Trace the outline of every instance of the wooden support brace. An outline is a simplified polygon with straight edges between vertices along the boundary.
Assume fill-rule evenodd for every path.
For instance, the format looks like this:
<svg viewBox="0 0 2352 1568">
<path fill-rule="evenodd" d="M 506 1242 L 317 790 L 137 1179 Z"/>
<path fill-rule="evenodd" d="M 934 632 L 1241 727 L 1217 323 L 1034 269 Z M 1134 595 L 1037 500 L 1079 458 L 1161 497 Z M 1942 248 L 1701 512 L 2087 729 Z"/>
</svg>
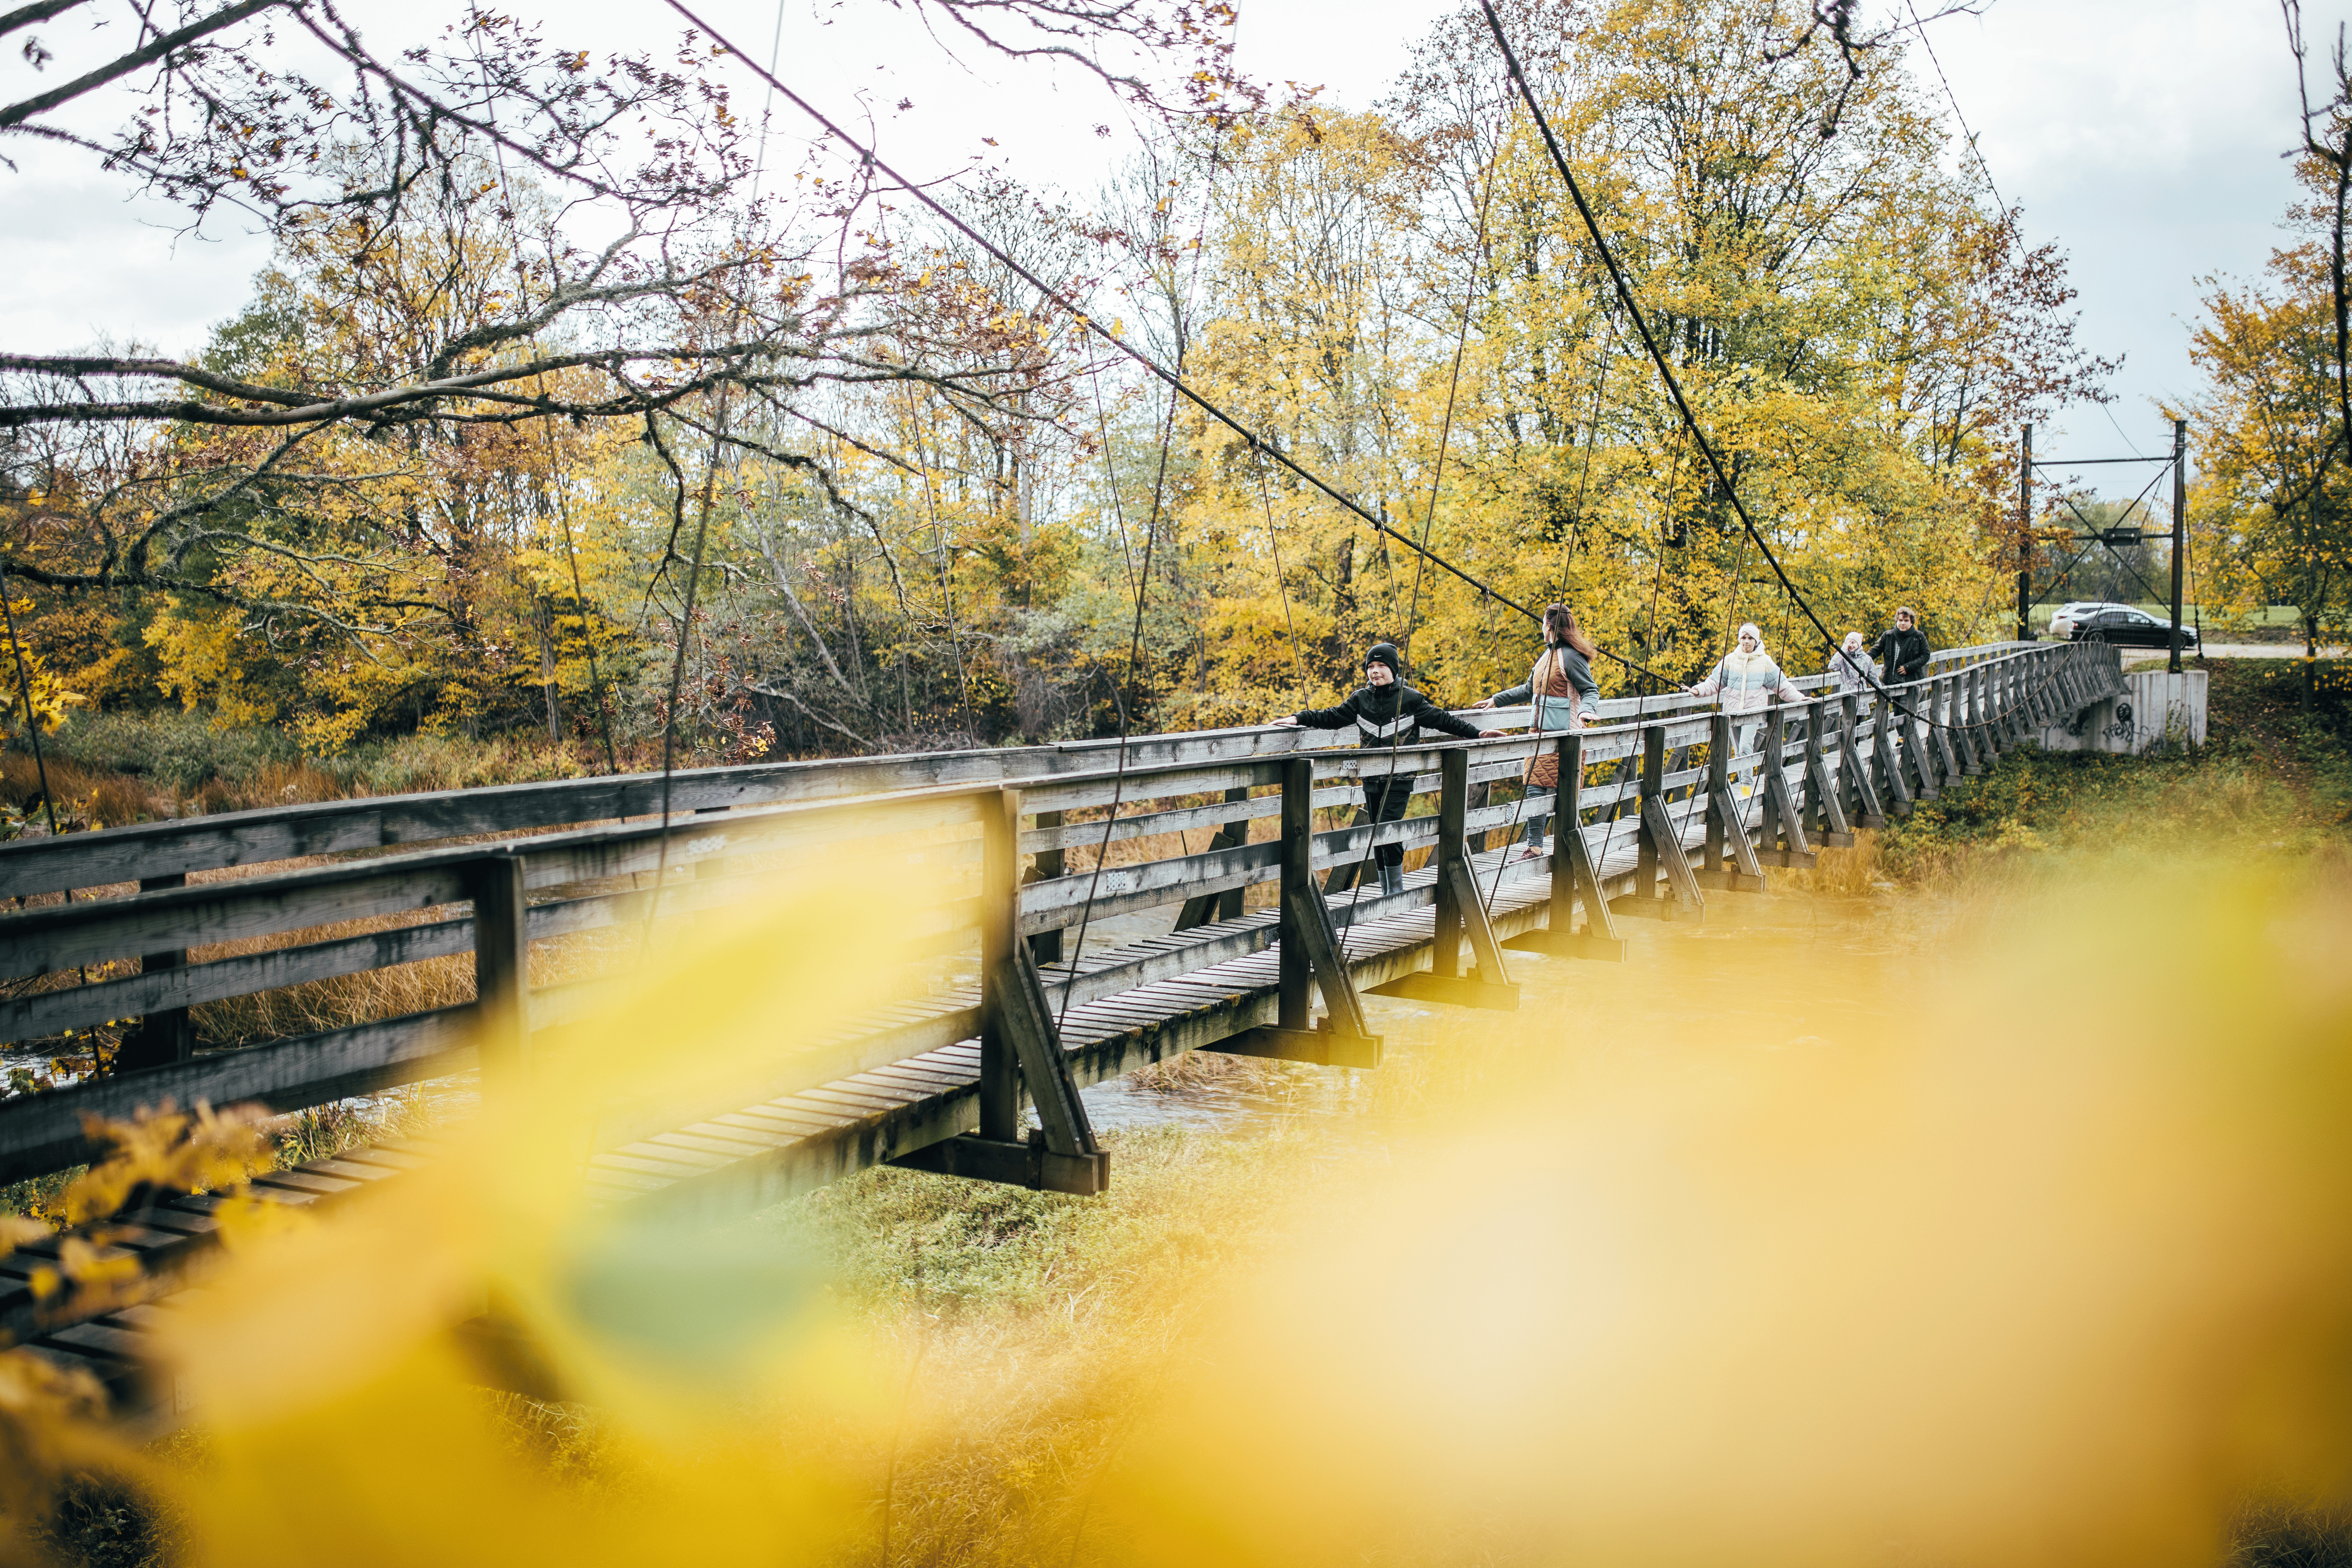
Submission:
<svg viewBox="0 0 2352 1568">
<path fill-rule="evenodd" d="M 1765 892 L 1769 886 L 1758 854 L 1748 835 L 1737 798 L 1727 785 L 1710 795 L 1709 815 L 1721 824 L 1732 863 L 1726 868 L 1711 858 L 1707 868 L 1693 874 L 1699 886 L 1749 892 Z"/>
<path fill-rule="evenodd" d="M 1668 920 L 1687 920 L 1704 923 L 1705 900 L 1663 799 L 1652 794 L 1642 800 L 1642 823 L 1645 842 L 1654 847 L 1656 865 L 1663 870 L 1671 894 L 1646 898 L 1634 894 L 1611 901 L 1613 911 Z"/>
<path fill-rule="evenodd" d="M 1238 918 L 1243 912 L 1244 889 L 1235 889 L 1224 892 L 1198 895 L 1185 901 L 1172 930 L 1181 931 L 1214 921 Z M 1248 818 L 1222 825 L 1209 845 L 1211 851 L 1246 847 L 1250 826 Z M 1223 799 L 1229 804 L 1248 800 L 1248 789 L 1243 787 L 1226 789 Z M 1045 862 L 1043 855 L 1039 858 L 1041 872 Z"/>
<path fill-rule="evenodd" d="M 1829 771 L 1820 732 L 1828 706 L 1825 701 L 1814 704 L 1808 715 L 1805 756 L 1808 814 L 1806 825 L 1818 830 L 1823 847 L 1848 847 L 1855 843 L 1842 804 L 1836 782 Z"/>
<path fill-rule="evenodd" d="M 1931 688 L 1925 682 L 1913 687 L 1905 725 L 1906 755 L 1918 784 L 1917 799 L 1933 800 L 1940 797 L 1936 758 L 1932 749 L 1926 716 Z"/>
<path fill-rule="evenodd" d="M 1930 716 L 1939 721 L 1931 730 L 1932 739 L 1937 749 L 1945 784 L 1954 783 L 1962 776 L 1960 757 L 1954 745 L 1951 723 L 1955 711 L 1952 697 L 1953 684 L 1948 678 L 1936 682 L 1937 696 L 1930 703 Z"/>
<path fill-rule="evenodd" d="M 894 1162 L 913 1168 L 1056 1192 L 1090 1194 L 1108 1190 L 1109 1159 L 1096 1139 L 1059 1039 L 1053 1012 L 1029 944 L 1018 936 L 1020 794 L 1005 789 L 983 817 L 982 920 L 982 977 L 980 1131 L 928 1146 Z M 1019 1106 L 1024 1088 L 1041 1123 L 1034 1135 L 1023 1136 Z"/>
<path fill-rule="evenodd" d="M 1036 1129 L 1023 1142 L 991 1141 L 970 1133 L 952 1137 L 888 1162 L 897 1166 L 946 1175 L 1080 1196 L 1097 1195 L 1108 1188 L 1108 1153 L 1076 1158 L 1057 1154 L 1047 1147 L 1043 1129 Z"/>
<path fill-rule="evenodd" d="M 1699 887 L 1745 891 L 1765 891 L 1766 882 L 1745 827 L 1744 815 L 1730 784 L 1731 725 L 1728 716 L 1717 714 L 1711 724 L 1706 793 L 1707 817 L 1702 865 L 1693 875 Z M 1780 727 L 1770 723 L 1764 739 L 1768 746 Z M 1724 864 L 1727 854 L 1735 863 L 1727 868 Z"/>
<path fill-rule="evenodd" d="M 1894 730 L 1901 716 L 1895 702 L 1881 697 L 1874 717 L 1873 748 L 1877 761 L 1882 796 L 1897 815 L 1908 815 L 1912 808 L 1912 795 L 1895 749 Z"/>
<path fill-rule="evenodd" d="M 1040 851 L 1035 855 L 1033 866 L 1024 878 L 1024 885 L 1059 879 L 1066 874 L 1066 850 L 1057 847 Z M 1040 964 L 1058 963 L 1064 960 L 1064 930 L 1056 929 L 1032 934 L 1027 940 L 1034 958 Z M 1036 825 L 1040 829 L 1063 826 L 1065 815 L 1060 812 L 1040 812 L 1036 817 Z"/>
<path fill-rule="evenodd" d="M 1312 762 L 1296 755 L 1283 763 L 1277 999 L 1277 1024 L 1238 1036 L 1216 1047 L 1240 1054 L 1274 1056 L 1329 1065 L 1377 1065 L 1381 1040 L 1370 1032 L 1325 897 L 1312 872 Z M 1327 1030 L 1310 1028 L 1310 985 L 1321 991 L 1330 1020 Z"/>
<path fill-rule="evenodd" d="M 1318 1066 L 1375 1068 L 1381 1065 L 1383 1052 L 1381 1037 L 1352 1037 L 1327 1029 L 1293 1030 L 1273 1026 L 1261 1026 L 1201 1048 L 1215 1052 L 1292 1061 Z"/>
<path fill-rule="evenodd" d="M 1559 740 L 1554 844 L 1546 928 L 1520 933 L 1500 944 L 1507 949 L 1543 952 L 1550 956 L 1623 963 L 1628 946 L 1617 931 L 1581 826 L 1580 803 L 1583 766 L 1581 736 L 1572 732 Z M 1586 923 L 1581 933 L 1572 929 L 1573 907 L 1580 902 L 1585 910 Z"/>
<path fill-rule="evenodd" d="M 1851 816 L 1858 816 L 1863 826 L 1874 829 L 1885 827 L 1885 813 L 1859 742 L 1858 696 L 1849 695 L 1843 700 L 1841 744 L 1841 777 L 1850 794 Z"/>
<path fill-rule="evenodd" d="M 1466 815 L 1470 795 L 1467 751 L 1450 749 L 1441 754 L 1440 835 L 1432 966 L 1429 972 L 1409 974 L 1375 988 L 1376 994 L 1515 1012 L 1519 1003 L 1518 987 L 1510 981 L 1473 872 L 1466 834 Z M 1458 975 L 1461 942 L 1466 935 L 1473 948 L 1477 972 L 1475 980 Z"/>
</svg>

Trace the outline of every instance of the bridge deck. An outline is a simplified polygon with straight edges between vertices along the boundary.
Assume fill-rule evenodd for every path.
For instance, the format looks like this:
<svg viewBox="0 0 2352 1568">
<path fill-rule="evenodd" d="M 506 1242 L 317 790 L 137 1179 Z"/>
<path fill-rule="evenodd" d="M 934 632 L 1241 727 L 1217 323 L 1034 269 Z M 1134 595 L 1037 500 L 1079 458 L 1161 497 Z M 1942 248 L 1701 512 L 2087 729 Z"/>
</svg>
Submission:
<svg viewBox="0 0 2352 1568">
<path fill-rule="evenodd" d="M 1525 738 L 1284 762 L 1295 733 L 1152 738 L 1166 758 L 1110 775 L 1052 771 L 1056 758 L 950 758 L 948 770 L 997 769 L 981 784 L 842 798 L 824 773 L 698 781 L 716 805 L 675 833 L 633 825 L 517 840 L 499 860 L 513 888 L 503 911 L 485 902 L 484 848 L 436 849 L 183 888 L 173 869 L 137 894 L 0 916 L 0 966 L 16 974 L 62 974 L 74 963 L 243 935 L 286 935 L 308 945 L 176 968 L 146 963 L 128 976 L 12 1003 L 29 1020 L 107 1016 L 472 950 L 485 984 L 479 1003 L 214 1054 L 0 1106 L 0 1156 L 18 1173 L 56 1168 L 83 1155 L 76 1115 L 125 1113 L 133 1097 L 255 1098 L 285 1109 L 470 1069 L 478 1028 L 522 1038 L 593 1012 L 597 983 L 493 998 L 489 948 L 512 976 L 528 944 L 670 910 L 702 908 L 772 885 L 754 865 L 785 864 L 809 846 L 855 840 L 879 863 L 917 865 L 934 938 L 999 930 L 1013 942 L 1104 917 L 1271 883 L 1293 850 L 1318 868 L 1359 864 L 1376 842 L 1433 847 L 1442 828 L 1431 816 L 1316 831 L 1311 810 L 1354 802 L 1356 772 L 1401 768 L 1417 795 L 1438 794 L 1440 762 L 1456 781 L 1443 831 L 1466 849 L 1517 825 L 1522 806 L 1465 805 L 1461 790 L 1515 780 L 1535 747 Z M 873 1012 L 819 1039 L 793 1039 L 784 1078 L 728 1109 L 614 1108 L 579 1172 L 592 1201 L 727 1215 L 783 1199 L 978 1129 L 982 1082 L 979 987 L 964 986 Z M 1223 1043 L 1276 1019 L 1280 921 L 1271 908 L 1040 965 L 1049 1003 L 1070 992 L 1059 1045 L 1079 1087 Z M 1990 649 L 1957 658 L 1918 689 L 1916 706 L 1952 723 L 1933 736 L 1867 700 L 1793 704 L 1779 771 L 1793 793 L 1900 800 L 1906 773 L 1928 790 L 2025 736 L 2024 719 L 2063 717 L 2111 691 L 2114 662 L 2055 649 Z M 586 800 L 642 808 L 642 782 L 592 781 L 592 789 L 257 814 L 239 825 L 159 825 L 19 847 L 0 861 L 28 891 L 151 857 L 194 869 L 479 831 L 486 822 L 579 822 Z M 1753 751 L 1695 765 L 1722 721 L 1680 710 L 1590 732 L 1577 824 L 1607 895 L 1638 892 L 1636 805 L 1659 833 L 1697 850 L 1707 837 L 1707 792 L 1720 785 L 1751 833 L 1763 818 L 1765 760 Z M 0 1331 L 98 1374 L 131 1410 L 170 1420 L 176 1398 L 145 1381 L 147 1339 L 180 1289 L 201 1289 L 219 1199 L 195 1194 L 122 1217 L 106 1255 L 139 1258 L 154 1294 L 141 1305 L 68 1324 L 40 1321 L 29 1280 L 58 1256 L 58 1237 L 0 1260 Z M 1332 897 L 1342 957 L 1360 989 L 1424 968 L 1434 947 L 1436 876 L 1409 871 L 1403 892 Z M 270 1202 L 325 1207 L 430 1163 L 442 1146 L 429 1138 L 390 1141 L 255 1179 Z M 1285 816 L 1282 841 L 1234 839 L 1064 877 L 1064 849 L 1092 847 L 1104 825 L 1064 826 L 1064 814 L 1118 805 L 1114 838 Z M 1496 937 L 1566 920 L 1550 909 L 1552 861 L 1505 848 L 1469 856 Z M 368 938 L 320 937 L 357 914 L 467 910 Z M 1020 788 L 1018 813 L 1000 830 L 986 826 L 1015 766 L 1047 770 Z M 849 767 L 902 785 L 920 759 L 884 759 Z M 814 793 L 805 805 L 730 795 L 753 788 Z M 646 890 L 598 890 L 660 868 L 671 879 Z"/>
</svg>

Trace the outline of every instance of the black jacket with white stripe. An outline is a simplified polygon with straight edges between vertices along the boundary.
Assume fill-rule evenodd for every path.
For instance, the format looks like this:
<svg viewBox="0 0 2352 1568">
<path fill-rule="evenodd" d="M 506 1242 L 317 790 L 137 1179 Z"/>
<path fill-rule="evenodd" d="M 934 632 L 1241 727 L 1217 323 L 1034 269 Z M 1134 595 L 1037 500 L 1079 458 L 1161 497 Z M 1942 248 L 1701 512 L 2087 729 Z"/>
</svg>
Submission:
<svg viewBox="0 0 2352 1568">
<path fill-rule="evenodd" d="M 1425 727 L 1464 739 L 1478 738 L 1478 728 L 1457 718 L 1412 689 L 1398 683 L 1382 688 L 1360 687 L 1338 707 L 1298 711 L 1297 721 L 1303 727 L 1329 730 L 1356 727 L 1361 746 L 1383 748 L 1418 743 L 1418 729 Z"/>
</svg>

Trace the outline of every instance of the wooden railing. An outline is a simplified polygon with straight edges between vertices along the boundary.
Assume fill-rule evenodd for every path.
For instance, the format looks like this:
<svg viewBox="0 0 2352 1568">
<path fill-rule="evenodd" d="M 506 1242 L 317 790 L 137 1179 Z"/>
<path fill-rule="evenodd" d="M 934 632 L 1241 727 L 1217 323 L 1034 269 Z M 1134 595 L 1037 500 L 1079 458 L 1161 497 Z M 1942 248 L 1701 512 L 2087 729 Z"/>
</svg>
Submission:
<svg viewBox="0 0 2352 1568">
<path fill-rule="evenodd" d="M 123 1116 L 142 1103 L 257 1100 L 285 1110 L 469 1069 L 488 1040 L 491 1072 L 525 1079 L 533 1036 L 588 1015 L 606 994 L 593 980 L 531 992 L 524 983 L 529 944 L 773 895 L 776 871 L 818 847 L 847 848 L 911 892 L 899 928 L 939 949 L 980 945 L 992 997 L 1000 948 L 1018 938 L 1080 1002 L 1271 941 L 1307 962 L 1295 900 L 1314 871 L 1347 874 L 1380 844 L 1465 858 L 1465 846 L 1517 821 L 1521 806 L 1488 796 L 1547 747 L 1562 755 L 1560 812 L 1580 830 L 1569 852 L 1516 865 L 1513 874 L 1553 877 L 1552 923 L 1563 952 L 1609 942 L 1611 912 L 1599 887 L 1620 842 L 1632 847 L 1634 900 L 1689 903 L 1705 885 L 1741 887 L 1892 811 L 2121 686 L 2114 650 L 2071 645 L 2000 645 L 1946 653 L 1889 708 L 1875 697 L 1822 697 L 1821 678 L 1798 682 L 1809 697 L 1764 715 L 1761 745 L 1735 755 L 1726 717 L 1687 701 L 1604 704 L 1602 726 L 1578 733 L 1360 751 L 1287 730 L 1225 731 L 1131 741 L 1123 770 L 1106 743 L 699 771 L 671 780 L 672 824 L 627 820 L 660 810 L 659 778 L 600 779 L 281 808 L 0 846 L 0 887 L 17 894 L 84 889 L 68 900 L 0 916 L 0 970 L 21 992 L 0 1005 L 0 1039 L 26 1040 L 143 1016 L 172 1048 L 153 1066 L 0 1102 L 0 1181 L 58 1168 L 83 1158 L 82 1116 Z M 228 1049 L 194 1051 L 186 1009 L 308 983 L 471 952 L 478 1001 Z M 1183 903 L 1182 926 L 1236 912 L 1250 888 L 1278 883 L 1277 912 L 1257 929 L 1080 976 L 1055 970 L 1058 933 L 1082 920 Z M 983 1005 L 801 1055 L 777 1067 L 780 1079 L 856 1071 L 980 1033 Z M 1316 810 L 1355 807 L 1365 774 L 1409 774 L 1414 795 L 1437 795 L 1432 815 L 1315 829 Z M 1113 801 L 1112 841 L 1213 828 L 1212 847 L 1067 873 L 1068 852 L 1097 847 Z M 1447 874 L 1398 895 L 1359 894 L 1328 912 L 1334 925 L 1451 900 Z M 145 955 L 142 973 L 40 990 L 26 982 Z M 193 963 L 189 949 L 257 939 L 287 945 Z M 593 821 L 603 825 L 452 847 L 446 840 Z M 219 876 L 291 858 L 341 854 L 331 865 Z M 333 928 L 390 915 L 415 922 L 354 935 Z M 1523 710 L 1478 715 L 1490 728 L 1528 720 Z M 1590 924 L 1572 937 L 1569 903 L 1581 898 Z M 1274 837 L 1249 841 L 1259 818 L 1276 818 Z M 136 879 L 142 891 L 88 896 Z M 1694 868 L 1682 841 L 1702 833 Z"/>
</svg>

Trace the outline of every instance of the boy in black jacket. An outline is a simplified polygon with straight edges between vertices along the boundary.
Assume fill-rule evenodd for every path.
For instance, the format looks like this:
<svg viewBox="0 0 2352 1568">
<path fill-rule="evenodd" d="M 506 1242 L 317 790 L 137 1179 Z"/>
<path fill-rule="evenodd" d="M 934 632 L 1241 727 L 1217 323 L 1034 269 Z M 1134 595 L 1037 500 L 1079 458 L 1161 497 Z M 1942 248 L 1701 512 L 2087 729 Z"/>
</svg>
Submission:
<svg viewBox="0 0 2352 1568">
<path fill-rule="evenodd" d="M 1418 744 L 1418 729 L 1425 727 L 1462 738 L 1496 738 L 1502 731 L 1479 731 L 1401 682 L 1401 657 L 1393 645 L 1381 641 L 1367 650 L 1365 668 L 1366 683 L 1338 706 L 1282 716 L 1276 724 L 1330 730 L 1356 727 L 1361 749 L 1394 749 Z M 1367 811 L 1376 825 L 1403 818 L 1410 802 L 1412 768 L 1394 769 L 1394 776 L 1367 773 L 1361 778 Z M 1385 843 L 1374 850 L 1383 893 L 1402 893 L 1403 846 Z"/>
</svg>

